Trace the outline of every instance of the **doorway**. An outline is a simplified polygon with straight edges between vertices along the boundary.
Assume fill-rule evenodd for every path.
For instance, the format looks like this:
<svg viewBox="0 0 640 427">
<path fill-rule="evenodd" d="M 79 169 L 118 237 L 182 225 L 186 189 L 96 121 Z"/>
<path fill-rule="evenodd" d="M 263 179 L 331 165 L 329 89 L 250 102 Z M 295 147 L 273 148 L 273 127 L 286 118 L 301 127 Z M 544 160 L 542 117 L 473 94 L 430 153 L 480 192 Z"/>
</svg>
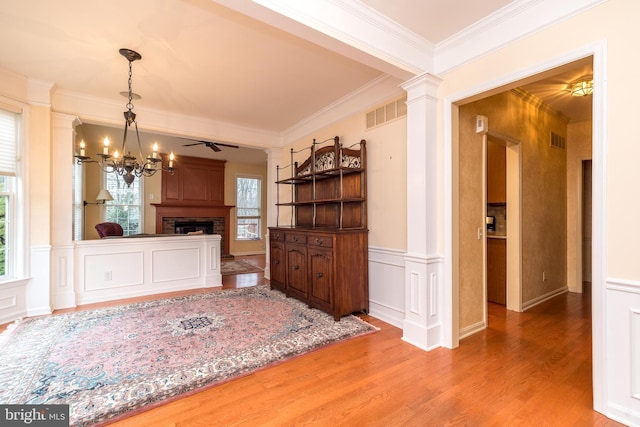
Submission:
<svg viewBox="0 0 640 427">
<path fill-rule="evenodd" d="M 522 265 L 521 254 L 521 145 L 517 139 L 489 128 L 484 141 L 485 147 L 485 162 L 486 167 L 484 191 L 486 195 L 486 218 L 484 262 L 485 266 L 485 285 L 487 301 L 497 303 L 513 311 L 522 311 L 521 297 L 522 293 L 521 270 Z M 485 324 L 488 324 L 488 310 L 485 310 Z"/>
<path fill-rule="evenodd" d="M 458 106 L 458 145 L 457 149 L 458 191 L 458 269 L 459 337 L 464 338 L 487 327 L 486 314 L 485 260 L 486 248 L 484 239 L 480 239 L 487 213 L 482 184 L 485 180 L 484 165 L 479 159 L 484 159 L 484 141 L 476 133 L 477 116 L 488 116 L 488 128 L 495 135 L 488 135 L 491 139 L 511 142 L 508 151 L 514 155 L 516 170 L 514 182 L 521 182 L 512 203 L 507 202 L 507 248 L 513 249 L 513 263 L 507 262 L 508 266 L 521 264 L 508 278 L 507 309 L 515 311 L 522 311 L 567 291 L 567 204 L 567 158 L 566 139 L 570 120 L 524 89 L 533 87 L 529 80 L 516 87 L 498 89 L 482 98 L 476 96 Z M 537 78 L 544 80 L 554 73 L 560 76 L 592 70 L 591 57 L 549 71 Z M 515 242 L 512 231 L 519 231 L 519 241 Z M 522 215 L 517 214 L 518 210 L 510 211 L 518 206 Z M 589 98 L 587 111 L 591 114 Z"/>
</svg>

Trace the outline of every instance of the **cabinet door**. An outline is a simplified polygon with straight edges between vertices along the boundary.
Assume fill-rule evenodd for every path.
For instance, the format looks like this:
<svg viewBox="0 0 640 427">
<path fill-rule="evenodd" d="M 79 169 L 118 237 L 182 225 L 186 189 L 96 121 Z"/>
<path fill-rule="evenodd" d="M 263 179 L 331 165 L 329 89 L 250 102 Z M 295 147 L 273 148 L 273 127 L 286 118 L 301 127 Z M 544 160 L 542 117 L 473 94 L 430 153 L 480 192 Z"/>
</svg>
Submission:
<svg viewBox="0 0 640 427">
<path fill-rule="evenodd" d="M 488 141 L 487 146 L 487 203 L 506 203 L 506 150 L 505 146 L 492 141 Z"/>
<path fill-rule="evenodd" d="M 487 238 L 487 301 L 502 305 L 506 305 L 506 245 L 507 243 L 505 239 L 499 239 Z"/>
<path fill-rule="evenodd" d="M 333 297 L 333 259 L 331 250 L 309 248 L 309 265 L 310 279 L 309 300 L 311 304 L 319 308 L 327 310 L 332 307 Z"/>
<path fill-rule="evenodd" d="M 270 249 L 270 273 L 271 275 L 270 280 L 271 288 L 274 289 L 285 290 L 285 253 L 284 244 L 280 242 L 271 242 Z"/>
<path fill-rule="evenodd" d="M 307 290 L 308 286 L 307 263 L 307 250 L 306 246 L 292 245 L 287 244 L 286 247 L 286 272 L 287 276 L 286 283 L 286 287 L 287 293 L 296 296 L 306 299 L 308 294 Z"/>
</svg>

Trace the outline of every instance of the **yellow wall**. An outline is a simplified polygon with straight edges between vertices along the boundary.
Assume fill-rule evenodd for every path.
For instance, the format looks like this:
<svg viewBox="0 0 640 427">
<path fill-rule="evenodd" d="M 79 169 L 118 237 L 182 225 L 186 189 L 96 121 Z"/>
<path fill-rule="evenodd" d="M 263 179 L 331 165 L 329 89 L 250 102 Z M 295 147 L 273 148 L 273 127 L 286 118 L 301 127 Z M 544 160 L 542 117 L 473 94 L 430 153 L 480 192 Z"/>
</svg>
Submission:
<svg viewBox="0 0 640 427">
<path fill-rule="evenodd" d="M 266 215 L 266 176 L 267 164 L 256 164 L 233 162 L 225 162 L 225 204 L 234 206 L 236 197 L 235 179 L 237 175 L 261 176 L 263 181 L 263 214 Z M 151 234 L 156 233 L 155 208 L 152 204 L 161 203 L 162 172 L 158 172 L 150 177 L 145 177 L 143 182 L 144 200 L 144 222 L 143 232 Z M 94 164 L 88 164 L 84 166 L 85 178 L 85 189 L 84 200 L 90 203 L 95 203 L 95 197 L 102 188 L 103 180 L 100 168 Z M 235 209 L 231 210 L 231 216 L 232 230 L 230 230 L 230 253 L 242 254 L 265 253 L 264 239 L 257 241 L 235 241 Z M 88 204 L 85 209 L 85 239 L 99 239 L 94 225 L 104 220 L 104 209 L 103 205 Z M 94 138 L 90 141 L 85 141 L 87 155 L 102 152 L 102 140 Z M 262 220 L 263 229 L 262 236 L 266 235 L 266 216 Z M 80 134 L 76 139 L 80 140 Z"/>
<path fill-rule="evenodd" d="M 28 127 L 29 137 L 29 173 L 27 181 L 29 187 L 24 189 L 29 198 L 30 226 L 30 235 L 31 245 L 37 246 L 50 244 L 51 222 L 51 168 L 50 164 L 51 152 L 51 112 L 49 107 L 36 106 L 34 105 L 29 107 L 29 123 Z"/>
<path fill-rule="evenodd" d="M 406 203 L 407 199 L 406 176 L 406 117 L 402 117 L 366 131 L 366 110 L 320 130 L 308 137 L 299 140 L 284 149 L 282 154 L 283 164 L 289 164 L 291 146 L 296 151 L 310 146 L 314 137 L 318 142 L 338 135 L 345 148 L 362 140 L 366 139 L 367 161 L 367 206 L 368 210 L 369 246 L 387 249 L 406 250 Z M 289 216 L 283 208 L 280 216 L 281 224 L 288 224 Z M 309 156 L 309 150 L 297 154 L 295 160 L 302 161 Z M 283 201 L 290 196 L 287 188 L 283 186 L 281 196 Z M 284 173 L 287 178 L 291 172 L 287 169 Z"/>
<path fill-rule="evenodd" d="M 461 269 L 459 273 L 460 313 L 460 327 L 466 327 L 482 320 L 485 303 L 484 298 L 482 243 L 477 237 L 477 227 L 483 227 L 484 212 L 483 197 L 483 135 L 475 133 L 476 115 L 488 116 L 489 129 L 509 136 L 520 141 L 521 170 L 522 296 L 523 305 L 566 286 L 566 151 L 549 146 L 550 131 L 565 137 L 567 133 L 567 119 L 530 101 L 512 91 L 508 91 L 459 107 L 460 121 L 459 164 L 461 172 L 460 183 L 460 232 L 459 241 Z M 507 245 L 509 245 L 509 220 L 507 216 Z M 542 280 L 542 273 L 546 271 L 546 281 Z"/>
<path fill-rule="evenodd" d="M 604 71 L 607 75 L 606 87 L 596 88 L 606 100 L 605 107 L 606 131 L 603 142 L 606 152 L 606 251 L 608 276 L 636 280 L 640 279 L 640 265 L 636 259 L 640 249 L 640 198 L 628 196 L 629 184 L 640 182 L 640 170 L 637 166 L 637 160 L 640 156 L 636 125 L 639 108 L 636 103 L 630 101 L 629 82 L 635 81 L 640 60 L 633 53 L 637 47 L 637 26 L 636 17 L 640 15 L 640 2 L 629 0 L 609 0 L 601 5 L 544 30 L 512 43 L 494 52 L 442 75 L 444 80 L 440 90 L 441 98 L 454 98 L 461 93 L 468 93 L 476 87 L 485 87 L 500 76 L 519 75 L 522 71 L 577 52 L 589 50 L 592 45 L 604 41 L 606 48 L 606 62 Z"/>
<path fill-rule="evenodd" d="M 582 236 L 582 218 L 580 214 L 582 201 L 582 170 L 582 161 L 592 158 L 592 120 L 583 120 L 570 123 L 567 130 L 567 283 L 571 291 L 582 292 L 582 281 L 591 281 L 591 274 L 582 275 L 583 266 L 581 261 L 582 255 L 583 237 L 590 237 L 590 233 L 586 236 Z M 590 262 L 584 263 L 590 273 Z M 584 214 L 591 215 L 591 211 Z"/>
</svg>

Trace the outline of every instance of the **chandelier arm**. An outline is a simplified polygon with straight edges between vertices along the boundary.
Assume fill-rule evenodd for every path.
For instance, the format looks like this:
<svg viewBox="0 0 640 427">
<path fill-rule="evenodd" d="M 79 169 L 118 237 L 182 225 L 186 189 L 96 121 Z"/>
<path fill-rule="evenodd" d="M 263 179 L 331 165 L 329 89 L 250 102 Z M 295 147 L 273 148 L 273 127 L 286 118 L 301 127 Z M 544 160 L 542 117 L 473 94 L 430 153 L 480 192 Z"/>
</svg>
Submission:
<svg viewBox="0 0 640 427">
<path fill-rule="evenodd" d="M 127 137 L 127 133 L 129 125 L 129 124 L 125 119 L 124 133 L 122 145 L 122 153 L 120 153 L 124 156 L 126 154 L 125 149 L 126 141 Z"/>
<path fill-rule="evenodd" d="M 137 123 L 137 121 L 134 121 L 136 136 L 139 150 L 140 162 L 142 162 L 142 164 L 146 163 L 145 161 L 145 157 L 143 156 L 142 151 L 139 133 Z"/>
</svg>

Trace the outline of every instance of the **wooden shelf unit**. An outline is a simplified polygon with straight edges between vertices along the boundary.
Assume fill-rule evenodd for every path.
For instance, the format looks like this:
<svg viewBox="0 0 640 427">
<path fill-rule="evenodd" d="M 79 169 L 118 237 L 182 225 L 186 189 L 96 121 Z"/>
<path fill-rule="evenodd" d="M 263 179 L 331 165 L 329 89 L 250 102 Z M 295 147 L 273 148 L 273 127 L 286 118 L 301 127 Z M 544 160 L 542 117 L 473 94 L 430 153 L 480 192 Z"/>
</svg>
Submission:
<svg viewBox="0 0 640 427">
<path fill-rule="evenodd" d="M 300 164 L 294 161 L 294 156 L 304 151 L 291 151 L 291 163 L 287 166 L 277 168 L 277 226 L 269 228 L 271 287 L 308 303 L 333 315 L 335 320 L 339 320 L 341 316 L 360 311 L 368 312 L 368 241 L 366 197 L 366 144 L 365 139 L 351 147 L 344 148 L 336 136 L 331 145 L 313 142 L 309 156 Z M 279 226 L 280 207 L 288 207 L 291 211 L 291 225 Z M 282 202 L 280 198 L 280 189 L 282 185 L 291 187 L 291 200 Z M 286 169 L 291 169 L 291 177 L 281 179 L 280 174 Z"/>
</svg>

